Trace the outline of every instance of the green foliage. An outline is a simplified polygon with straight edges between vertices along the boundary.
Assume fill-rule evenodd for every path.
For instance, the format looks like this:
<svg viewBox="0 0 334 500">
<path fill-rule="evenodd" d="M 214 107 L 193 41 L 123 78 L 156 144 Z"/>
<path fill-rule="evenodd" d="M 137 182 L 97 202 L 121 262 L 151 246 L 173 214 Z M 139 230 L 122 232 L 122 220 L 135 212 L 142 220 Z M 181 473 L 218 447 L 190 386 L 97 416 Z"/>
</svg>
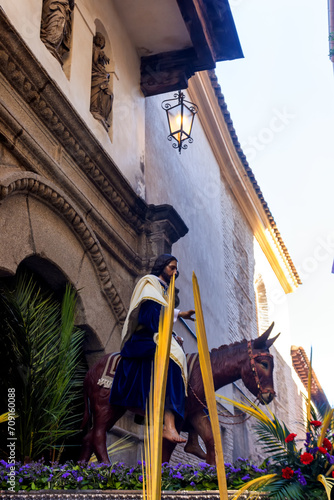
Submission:
<svg viewBox="0 0 334 500">
<path fill-rule="evenodd" d="M 293 453 L 295 450 L 295 446 L 293 442 L 289 443 L 285 443 L 285 438 L 288 436 L 289 432 L 285 424 L 281 422 L 274 416 L 270 422 L 260 421 L 255 427 L 256 431 L 260 441 L 265 451 L 272 460 L 279 462 L 285 462 L 287 454 Z"/>
<path fill-rule="evenodd" d="M 140 461 L 133 467 L 127 466 L 122 463 L 104 464 L 94 462 L 89 464 L 69 462 L 62 465 L 57 463 L 47 465 L 42 461 L 25 464 L 15 463 L 15 490 L 33 490 L 50 489 L 54 490 L 93 489 L 136 490 L 142 490 L 142 465 Z M 181 490 L 194 491 L 217 490 L 218 484 L 216 467 L 203 463 L 196 466 L 180 463 L 176 466 L 172 466 L 165 462 L 161 468 L 162 490 L 177 491 Z M 225 463 L 229 489 L 235 489 L 246 483 L 246 479 L 241 479 L 245 476 L 258 477 L 266 471 L 252 465 L 245 459 L 239 458 L 235 464 Z M 11 465 L 0 459 L 0 489 L 8 489 L 9 485 L 7 479 Z"/>
<path fill-rule="evenodd" d="M 7 374 L 5 379 L 1 378 L 2 394 L 10 387 L 15 389 L 15 401 L 17 418 L 15 422 L 15 429 L 17 441 L 16 452 L 17 459 L 36 459 L 46 454 L 54 458 L 56 448 L 61 448 L 66 436 L 73 434 L 74 428 L 79 427 L 78 402 L 83 380 L 83 372 L 80 368 L 84 333 L 74 325 L 76 300 L 75 293 L 68 284 L 66 288 L 61 304 L 50 294 L 43 293 L 33 276 L 20 275 L 12 287 L 3 287 L 0 291 L 0 308 L 2 312 L 0 316 L 1 337 L 5 347 L 3 361 Z M 49 455 L 53 451 L 53 457 Z"/>
<path fill-rule="evenodd" d="M 278 480 L 273 483 L 267 486 L 266 485 L 266 490 L 271 496 L 277 500 L 284 500 L 288 499 L 301 500 L 305 500 L 305 491 L 299 483 L 288 483 L 283 480 Z M 325 498 L 322 491 L 318 498 L 318 500 Z"/>
</svg>

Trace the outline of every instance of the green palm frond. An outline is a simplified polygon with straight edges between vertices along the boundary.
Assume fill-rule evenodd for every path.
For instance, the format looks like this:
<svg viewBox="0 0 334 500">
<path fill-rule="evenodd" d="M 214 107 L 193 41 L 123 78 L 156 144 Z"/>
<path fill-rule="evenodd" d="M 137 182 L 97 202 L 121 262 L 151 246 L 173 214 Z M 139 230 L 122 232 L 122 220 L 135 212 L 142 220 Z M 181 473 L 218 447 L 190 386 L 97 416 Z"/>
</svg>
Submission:
<svg viewBox="0 0 334 500">
<path fill-rule="evenodd" d="M 285 438 L 289 435 L 289 431 L 284 423 L 281 423 L 271 411 L 268 407 L 267 409 L 269 416 L 260 408 L 256 406 L 253 402 L 246 398 L 247 403 L 238 402 L 217 394 L 220 398 L 227 401 L 238 408 L 254 417 L 258 422 L 256 426 L 256 431 L 263 446 L 266 452 L 271 455 L 272 458 L 278 459 L 286 457 L 286 453 L 295 451 L 295 445 L 293 442 L 289 443 L 285 443 Z"/>
<path fill-rule="evenodd" d="M 296 448 L 294 442 L 286 443 L 284 439 L 289 435 L 289 431 L 285 424 L 280 422 L 275 416 L 270 422 L 259 422 L 255 427 L 255 428 L 264 451 L 270 455 L 272 459 L 277 461 L 286 460 L 287 454 L 295 452 Z"/>
<path fill-rule="evenodd" d="M 74 326 L 76 300 L 74 292 L 68 284 L 61 305 L 51 294 L 45 295 L 33 277 L 24 274 L 18 277 L 14 287 L 1 289 L 0 294 L 1 310 L 1 327 L 7 348 L 9 363 L 8 383 L 16 389 L 16 413 L 23 418 L 18 419 L 17 429 L 18 437 L 18 452 L 23 460 L 26 457 L 37 458 L 53 447 L 70 434 L 72 434 L 80 418 L 76 412 L 78 405 L 78 387 L 84 376 L 79 370 L 84 333 Z"/>
<path fill-rule="evenodd" d="M 270 499 L 275 500 L 284 500 L 288 499 L 301 500 L 305 500 L 305 491 L 299 482 L 288 482 L 283 479 L 282 480 L 278 480 L 266 486 L 264 490 L 270 494 Z"/>
</svg>

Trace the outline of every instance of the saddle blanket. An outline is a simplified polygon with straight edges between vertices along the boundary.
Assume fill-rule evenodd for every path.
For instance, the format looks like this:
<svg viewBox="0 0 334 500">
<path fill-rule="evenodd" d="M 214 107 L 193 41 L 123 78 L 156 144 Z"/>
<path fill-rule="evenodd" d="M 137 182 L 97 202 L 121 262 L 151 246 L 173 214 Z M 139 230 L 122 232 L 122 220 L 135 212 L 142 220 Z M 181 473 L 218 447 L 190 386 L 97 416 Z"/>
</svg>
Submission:
<svg viewBox="0 0 334 500">
<path fill-rule="evenodd" d="M 96 383 L 104 388 L 110 389 L 111 388 L 114 377 L 119 361 L 121 357 L 120 353 L 111 353 L 108 358 L 102 376 Z M 188 381 L 189 379 L 195 362 L 198 357 L 198 353 L 187 353 L 186 356 L 188 371 Z"/>
</svg>

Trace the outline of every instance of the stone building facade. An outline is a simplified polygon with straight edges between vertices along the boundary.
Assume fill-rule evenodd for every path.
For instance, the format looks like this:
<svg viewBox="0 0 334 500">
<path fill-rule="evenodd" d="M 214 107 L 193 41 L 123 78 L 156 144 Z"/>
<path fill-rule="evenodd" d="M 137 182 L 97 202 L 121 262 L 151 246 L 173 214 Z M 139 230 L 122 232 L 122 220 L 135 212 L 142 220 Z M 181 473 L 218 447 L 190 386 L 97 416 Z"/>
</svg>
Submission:
<svg viewBox="0 0 334 500">
<path fill-rule="evenodd" d="M 284 294 L 295 290 L 300 281 L 271 213 L 241 149 L 219 85 L 213 71 L 216 61 L 243 56 L 227 0 L 157 1 L 104 0 L 98 1 L 3 0 L 0 12 L 0 85 L 2 97 L 0 107 L 0 277 L 12 276 L 22 264 L 41 275 L 53 290 L 60 289 L 67 280 L 78 290 L 79 302 L 77 321 L 86 331 L 86 355 L 89 366 L 104 353 L 118 350 L 121 330 L 134 284 L 139 277 L 147 272 L 158 254 L 172 251 L 179 259 L 181 308 L 186 309 L 193 307 L 191 278 L 193 269 L 198 275 L 210 348 L 258 336 L 265 307 L 256 286 L 256 278 L 260 275 L 271 282 Z M 194 143 L 180 155 L 167 140 L 167 121 L 160 102 L 181 88 L 200 108 L 193 130 Z M 300 396 L 291 374 L 291 361 L 283 345 L 283 354 L 275 350 L 277 399 L 274 405 L 285 419 L 295 420 Z M 241 455 L 258 459 L 262 454 L 253 441 L 249 420 L 239 426 L 222 425 L 225 456 L 229 461 Z M 196 351 L 196 340 L 190 326 L 180 321 L 174 329 L 184 337 L 186 351 Z M 125 417 L 112 436 L 129 431 L 141 442 L 142 430 Z M 290 343 L 282 312 L 278 308 L 267 317 L 282 327 L 285 346 Z M 241 383 L 224 388 L 223 393 L 235 398 L 245 389 Z M 181 448 L 175 452 L 175 461 L 184 456 Z"/>
</svg>

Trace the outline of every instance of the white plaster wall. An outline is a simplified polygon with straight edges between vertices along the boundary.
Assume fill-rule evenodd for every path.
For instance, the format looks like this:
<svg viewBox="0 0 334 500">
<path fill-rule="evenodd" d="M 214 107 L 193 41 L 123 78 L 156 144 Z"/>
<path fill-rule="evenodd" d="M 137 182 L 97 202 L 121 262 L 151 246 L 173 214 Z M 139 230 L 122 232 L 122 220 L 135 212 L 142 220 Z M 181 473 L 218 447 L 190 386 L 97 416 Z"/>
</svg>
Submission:
<svg viewBox="0 0 334 500">
<path fill-rule="evenodd" d="M 146 98 L 146 155 L 145 170 L 146 198 L 148 203 L 160 204 L 165 203 L 173 205 L 189 228 L 188 234 L 173 246 L 173 253 L 179 258 L 180 276 L 176 284 L 180 289 L 181 309 L 193 308 L 192 274 L 194 270 L 198 279 L 204 310 L 209 346 L 214 347 L 226 343 L 227 331 L 226 293 L 224 275 L 225 270 L 220 200 L 221 194 L 221 178 L 219 169 L 206 138 L 201 129 L 199 122 L 195 122 L 193 131 L 194 143 L 180 155 L 167 140 L 167 119 L 160 105 L 163 99 L 173 97 L 173 94 Z"/>
<path fill-rule="evenodd" d="M 102 0 L 94 2 L 87 0 L 77 0 L 74 10 L 73 17 L 72 47 L 69 61 L 62 67 L 48 50 L 40 39 L 40 30 L 42 6 L 42 0 L 2 0 L 1 6 L 11 22 L 50 76 L 57 84 L 74 107 L 137 192 L 141 185 L 140 162 L 144 157 L 145 138 L 144 115 L 145 100 L 140 89 L 140 60 L 111 0 Z M 117 75 L 111 74 L 114 97 L 112 126 L 108 133 L 89 111 L 90 103 L 92 45 L 97 25 L 98 29 L 103 26 L 106 37 L 105 54 L 113 60 L 107 68 L 110 72 L 114 71 Z"/>
</svg>

